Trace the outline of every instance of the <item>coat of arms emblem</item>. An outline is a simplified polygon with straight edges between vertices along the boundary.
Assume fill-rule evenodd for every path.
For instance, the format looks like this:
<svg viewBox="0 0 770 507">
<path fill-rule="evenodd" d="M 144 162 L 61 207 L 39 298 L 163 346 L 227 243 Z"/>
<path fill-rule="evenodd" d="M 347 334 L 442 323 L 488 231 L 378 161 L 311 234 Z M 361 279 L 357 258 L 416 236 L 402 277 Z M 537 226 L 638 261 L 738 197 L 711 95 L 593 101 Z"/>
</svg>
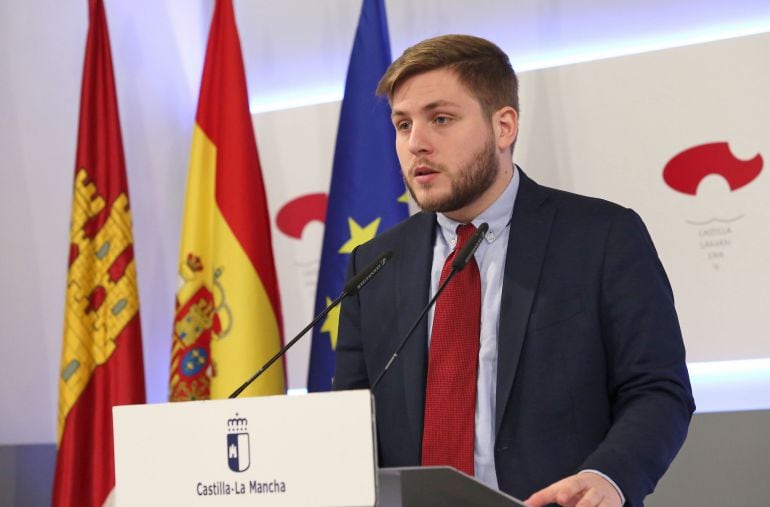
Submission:
<svg viewBox="0 0 770 507">
<path fill-rule="evenodd" d="M 248 422 L 246 418 L 240 417 L 236 413 L 234 418 L 228 419 L 227 424 L 227 451 L 228 465 L 231 470 L 235 472 L 242 472 L 248 469 L 250 465 L 250 446 L 249 435 L 247 429 Z"/>
</svg>

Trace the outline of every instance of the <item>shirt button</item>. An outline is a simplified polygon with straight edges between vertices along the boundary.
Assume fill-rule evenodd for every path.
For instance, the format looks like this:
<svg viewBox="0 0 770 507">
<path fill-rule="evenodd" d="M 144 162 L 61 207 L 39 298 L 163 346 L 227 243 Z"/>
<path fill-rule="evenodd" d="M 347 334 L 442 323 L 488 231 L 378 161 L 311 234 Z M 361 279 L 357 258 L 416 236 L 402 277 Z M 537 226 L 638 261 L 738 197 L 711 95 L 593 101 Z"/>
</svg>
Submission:
<svg viewBox="0 0 770 507">
<path fill-rule="evenodd" d="M 451 239 L 450 243 L 452 247 L 456 246 L 457 240 L 457 238 L 456 237 Z"/>
<path fill-rule="evenodd" d="M 491 242 L 492 241 L 496 238 L 495 237 L 494 233 L 490 232 L 489 231 L 486 235 L 486 239 Z"/>
</svg>

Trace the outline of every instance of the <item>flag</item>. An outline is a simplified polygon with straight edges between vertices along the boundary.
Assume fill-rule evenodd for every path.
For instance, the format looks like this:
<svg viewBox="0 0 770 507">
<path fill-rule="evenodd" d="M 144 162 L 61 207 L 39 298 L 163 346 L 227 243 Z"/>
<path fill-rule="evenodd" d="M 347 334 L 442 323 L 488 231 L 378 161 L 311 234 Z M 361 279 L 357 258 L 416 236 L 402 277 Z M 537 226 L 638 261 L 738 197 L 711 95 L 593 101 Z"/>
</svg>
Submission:
<svg viewBox="0 0 770 507">
<path fill-rule="evenodd" d="M 247 89 L 240 44 L 231 0 L 217 0 L 209 36 L 193 135 L 179 259 L 179 283 L 176 300 L 170 373 L 169 399 L 173 401 L 226 397 L 281 348 L 282 320 L 277 281 L 273 258 L 269 216 L 254 132 L 248 105 Z M 284 392 L 285 376 L 282 362 L 277 362 L 246 391 L 245 395 L 276 394 Z"/>
<path fill-rule="evenodd" d="M 71 238 L 67 282 L 65 320 L 59 383 L 58 449 L 52 502 L 54 506 L 99 506 L 104 505 L 115 486 L 113 442 L 112 406 L 145 403 L 145 392 L 140 323 L 129 199 L 109 39 L 103 1 L 89 0 L 89 22 L 83 75 L 71 221 Z"/>
<path fill-rule="evenodd" d="M 355 247 L 371 239 L 378 233 L 396 224 L 408 216 L 408 202 L 395 150 L 395 134 L 390 118 L 390 110 L 386 100 L 374 96 L 377 84 L 391 62 L 391 56 L 384 0 L 364 0 L 352 50 L 341 111 L 334 159 L 316 296 L 315 311 L 319 314 L 342 290 L 349 255 Z M 336 346 L 339 317 L 339 307 L 330 312 L 325 321 L 313 331 L 308 381 L 308 391 L 324 391 L 330 389 L 334 370 L 334 351 Z"/>
</svg>

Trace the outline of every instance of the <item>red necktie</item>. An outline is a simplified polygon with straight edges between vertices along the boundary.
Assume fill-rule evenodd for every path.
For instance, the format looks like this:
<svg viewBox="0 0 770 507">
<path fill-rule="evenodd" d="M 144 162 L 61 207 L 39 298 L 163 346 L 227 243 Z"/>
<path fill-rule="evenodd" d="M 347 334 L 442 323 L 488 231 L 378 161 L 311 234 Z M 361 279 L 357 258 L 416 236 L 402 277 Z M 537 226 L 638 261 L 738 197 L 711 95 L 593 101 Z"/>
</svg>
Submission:
<svg viewBox="0 0 770 507">
<path fill-rule="evenodd" d="M 448 465 L 474 476 L 474 436 L 480 325 L 481 290 L 479 270 L 473 257 L 465 268 L 454 276 L 438 299 L 435 310 L 429 352 L 422 449 L 422 465 Z M 442 270 L 439 287 L 451 272 L 451 264 L 457 252 L 461 249 L 477 229 L 471 224 L 458 226 L 456 247 L 446 260 Z"/>
</svg>

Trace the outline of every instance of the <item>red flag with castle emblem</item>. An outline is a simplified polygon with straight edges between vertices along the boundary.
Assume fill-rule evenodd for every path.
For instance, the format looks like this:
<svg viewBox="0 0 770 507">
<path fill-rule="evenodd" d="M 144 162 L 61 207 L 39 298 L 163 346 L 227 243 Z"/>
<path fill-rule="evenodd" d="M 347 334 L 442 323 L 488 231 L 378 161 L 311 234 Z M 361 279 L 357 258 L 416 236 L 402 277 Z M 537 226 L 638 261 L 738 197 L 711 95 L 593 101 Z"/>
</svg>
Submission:
<svg viewBox="0 0 770 507">
<path fill-rule="evenodd" d="M 250 113 L 242 56 L 231 0 L 217 0 L 211 25 L 193 135 L 179 262 L 179 278 L 173 334 L 169 397 L 173 401 L 226 397 L 281 348 L 281 315 L 277 281 L 272 253 L 271 233 L 265 192 Z M 283 363 L 277 362 L 246 391 L 246 395 L 275 394 L 284 392 Z"/>
<path fill-rule="evenodd" d="M 71 232 L 64 332 L 59 383 L 58 450 L 52 502 L 54 506 L 102 506 L 111 498 L 115 483 L 113 445 L 112 407 L 116 405 L 144 403 L 145 393 L 139 309 L 127 184 L 108 32 L 103 1 L 89 0 L 89 24 L 84 65 L 71 222 Z"/>
</svg>

